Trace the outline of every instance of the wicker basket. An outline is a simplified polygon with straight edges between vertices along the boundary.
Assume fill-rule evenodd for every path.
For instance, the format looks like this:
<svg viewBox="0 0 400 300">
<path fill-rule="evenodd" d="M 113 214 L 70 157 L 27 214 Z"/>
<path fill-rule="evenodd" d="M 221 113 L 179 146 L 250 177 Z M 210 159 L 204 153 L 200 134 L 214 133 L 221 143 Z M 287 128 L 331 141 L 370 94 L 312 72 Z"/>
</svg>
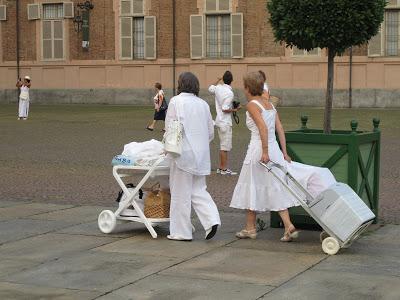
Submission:
<svg viewBox="0 0 400 300">
<path fill-rule="evenodd" d="M 170 192 L 158 190 L 154 190 L 149 192 L 145 200 L 144 205 L 144 213 L 146 217 L 151 218 L 169 218 L 170 204 Z"/>
</svg>

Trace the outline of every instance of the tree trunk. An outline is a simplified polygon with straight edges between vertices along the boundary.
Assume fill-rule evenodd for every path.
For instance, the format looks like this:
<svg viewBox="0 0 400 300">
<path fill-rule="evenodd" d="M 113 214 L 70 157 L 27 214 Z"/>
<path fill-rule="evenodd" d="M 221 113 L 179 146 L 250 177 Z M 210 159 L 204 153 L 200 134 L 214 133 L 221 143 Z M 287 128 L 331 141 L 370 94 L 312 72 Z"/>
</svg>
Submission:
<svg viewBox="0 0 400 300">
<path fill-rule="evenodd" d="M 332 107 L 333 93 L 334 71 L 334 65 L 335 51 L 332 49 L 327 49 L 328 51 L 328 73 L 327 82 L 326 99 L 324 117 L 324 131 L 327 135 L 331 133 L 331 123 Z"/>
</svg>

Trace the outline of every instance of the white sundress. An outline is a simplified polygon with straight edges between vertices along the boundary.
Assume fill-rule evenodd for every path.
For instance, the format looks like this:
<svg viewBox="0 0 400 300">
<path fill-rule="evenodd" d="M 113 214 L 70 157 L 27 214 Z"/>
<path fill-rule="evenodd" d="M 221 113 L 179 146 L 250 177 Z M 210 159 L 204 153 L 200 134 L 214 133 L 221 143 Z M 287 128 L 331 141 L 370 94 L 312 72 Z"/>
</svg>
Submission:
<svg viewBox="0 0 400 300">
<path fill-rule="evenodd" d="M 248 112 L 246 114 L 246 124 L 251 133 L 251 138 L 246 155 L 238 181 L 234 191 L 230 207 L 241 209 L 247 209 L 255 211 L 280 211 L 291 207 L 300 205 L 294 196 L 288 192 L 282 184 L 270 173 L 264 167 L 259 164 L 262 154 L 262 144 L 258 128 Z M 316 167 L 294 162 L 289 163 L 285 161 L 275 136 L 275 122 L 277 113 L 275 108 L 268 110 L 263 107 L 257 100 L 251 100 L 255 103 L 262 109 L 262 116 L 268 128 L 268 152 L 270 160 L 285 167 L 294 178 L 314 196 L 316 196 L 323 191 L 336 182 L 336 181 L 329 169 Z"/>
</svg>

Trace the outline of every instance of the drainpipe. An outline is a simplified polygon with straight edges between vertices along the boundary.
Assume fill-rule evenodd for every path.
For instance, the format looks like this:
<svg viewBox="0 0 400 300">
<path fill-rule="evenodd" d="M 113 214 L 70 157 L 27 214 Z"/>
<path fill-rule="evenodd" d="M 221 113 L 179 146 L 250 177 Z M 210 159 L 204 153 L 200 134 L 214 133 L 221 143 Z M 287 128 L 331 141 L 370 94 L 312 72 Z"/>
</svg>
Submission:
<svg viewBox="0 0 400 300">
<path fill-rule="evenodd" d="M 20 77 L 20 58 L 19 56 L 20 44 L 19 35 L 20 37 L 19 22 L 19 0 L 16 0 L 16 52 L 17 70 L 17 81 Z M 19 93 L 18 94 L 18 102 L 19 100 Z M 19 89 L 17 90 L 19 91 Z"/>
<path fill-rule="evenodd" d="M 349 108 L 352 108 L 352 67 L 353 55 L 353 51 L 352 47 L 350 47 L 349 60 Z"/>
<path fill-rule="evenodd" d="M 172 30 L 173 30 L 172 34 L 173 38 L 173 54 L 172 52 L 173 58 L 173 74 L 172 78 L 173 82 L 173 94 L 175 97 L 176 93 L 176 79 L 175 81 L 176 75 L 176 1 L 174 0 L 172 0 L 172 10 L 173 26 Z"/>
</svg>

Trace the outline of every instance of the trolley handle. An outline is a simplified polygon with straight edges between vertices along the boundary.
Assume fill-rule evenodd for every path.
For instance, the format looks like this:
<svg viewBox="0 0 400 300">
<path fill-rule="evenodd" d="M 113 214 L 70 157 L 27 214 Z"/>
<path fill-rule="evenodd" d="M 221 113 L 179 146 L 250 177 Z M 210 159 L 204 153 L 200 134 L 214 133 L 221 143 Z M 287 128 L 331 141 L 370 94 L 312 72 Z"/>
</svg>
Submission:
<svg viewBox="0 0 400 300">
<path fill-rule="evenodd" d="M 298 196 L 294 190 L 289 185 L 289 179 L 304 195 L 304 197 L 302 197 L 303 201 L 308 205 L 309 205 L 314 202 L 314 199 L 310 193 L 289 173 L 285 167 L 280 164 L 270 160 L 269 162 L 265 163 L 260 161 L 260 164 L 266 168 L 268 172 L 271 172 L 280 182 L 284 184 L 295 197 L 299 197 Z M 280 178 L 273 170 L 274 166 L 275 167 L 282 171 L 284 175 L 284 179 Z"/>
</svg>

